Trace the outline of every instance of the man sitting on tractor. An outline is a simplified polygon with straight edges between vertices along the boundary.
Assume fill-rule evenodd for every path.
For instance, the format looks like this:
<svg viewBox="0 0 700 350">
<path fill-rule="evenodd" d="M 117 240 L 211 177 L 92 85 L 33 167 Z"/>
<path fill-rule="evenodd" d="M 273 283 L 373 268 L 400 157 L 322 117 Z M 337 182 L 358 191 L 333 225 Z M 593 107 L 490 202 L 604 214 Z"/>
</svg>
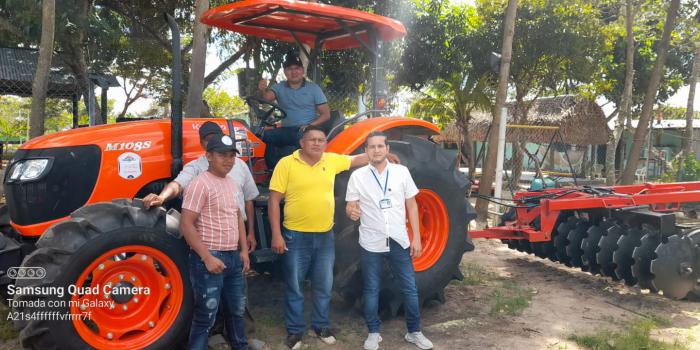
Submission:
<svg viewBox="0 0 700 350">
<path fill-rule="evenodd" d="M 288 114 L 282 121 L 282 127 L 265 131 L 262 138 L 266 145 L 265 159 L 269 169 L 273 170 L 280 158 L 291 153 L 278 154 L 268 146 L 282 147 L 287 146 L 298 148 L 302 133 L 307 126 L 312 125 L 319 126 L 330 119 L 330 109 L 325 96 L 318 84 L 306 80 L 304 68 L 300 58 L 294 54 L 288 54 L 283 64 L 284 73 L 287 80 L 268 87 L 268 82 L 264 79 L 259 82 L 258 88 L 263 99 L 272 102 L 276 100 L 278 105 Z"/>
</svg>

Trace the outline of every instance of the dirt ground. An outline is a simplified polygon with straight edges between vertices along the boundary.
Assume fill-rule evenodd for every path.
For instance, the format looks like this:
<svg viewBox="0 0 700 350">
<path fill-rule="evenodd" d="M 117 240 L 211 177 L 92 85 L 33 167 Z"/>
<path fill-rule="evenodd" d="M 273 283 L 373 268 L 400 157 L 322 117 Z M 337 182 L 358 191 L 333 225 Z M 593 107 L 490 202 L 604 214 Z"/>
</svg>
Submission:
<svg viewBox="0 0 700 350">
<path fill-rule="evenodd" d="M 476 251 L 464 254 L 461 267 L 466 277 L 464 281 L 455 281 L 446 288 L 444 304 L 435 302 L 424 308 L 422 317 L 424 332 L 434 343 L 437 349 L 581 349 L 575 344 L 565 339 L 572 335 L 587 335 L 603 330 L 616 330 L 637 319 L 646 318 L 663 321 L 664 326 L 655 332 L 655 336 L 683 344 L 689 349 L 700 349 L 700 302 L 670 300 L 658 295 L 645 294 L 636 288 L 629 288 L 615 282 L 509 249 L 497 241 L 476 240 Z M 267 342 L 272 349 L 284 349 L 283 342 L 285 332 L 282 319 L 283 297 L 283 284 L 266 275 L 249 279 L 249 304 L 256 321 L 255 337 Z M 361 349 L 367 331 L 358 309 L 345 307 L 341 300 L 333 300 L 331 317 L 339 339 L 337 345 L 327 346 L 309 335 L 304 338 L 304 349 Z M 404 320 L 400 317 L 383 324 L 381 349 L 416 349 L 403 341 Z M 499 302 L 506 304 L 511 296 L 532 300 L 519 315 L 493 311 Z M 16 339 L 0 344 L 0 349 L 19 349 Z"/>
<path fill-rule="evenodd" d="M 461 268 L 467 277 L 463 282 L 455 281 L 447 287 L 445 304 L 434 303 L 423 309 L 422 320 L 425 334 L 434 342 L 436 349 L 580 349 L 575 343 L 565 340 L 572 335 L 587 335 L 603 330 L 615 330 L 632 321 L 642 318 L 662 320 L 665 325 L 655 335 L 666 340 L 677 341 L 691 349 L 700 349 L 700 302 L 676 301 L 657 295 L 644 294 L 637 288 L 629 288 L 615 282 L 509 249 L 497 241 L 477 240 L 475 251 L 464 255 Z M 253 280 L 250 284 L 250 303 L 253 314 L 257 318 L 256 335 L 267 342 L 274 349 L 283 349 L 284 328 L 282 324 L 282 283 L 270 281 L 263 283 Z M 332 321 L 337 328 L 339 342 L 333 346 L 325 346 L 311 336 L 304 337 L 305 349 L 360 349 L 367 333 L 358 309 L 346 309 L 339 300 L 332 306 Z M 412 345 L 405 343 L 402 338 L 405 331 L 403 319 L 399 318 L 384 323 L 383 327 L 381 349 L 416 349 Z M 501 295 L 512 295 L 514 290 L 531 295 L 531 304 L 519 315 L 491 311 Z"/>
</svg>

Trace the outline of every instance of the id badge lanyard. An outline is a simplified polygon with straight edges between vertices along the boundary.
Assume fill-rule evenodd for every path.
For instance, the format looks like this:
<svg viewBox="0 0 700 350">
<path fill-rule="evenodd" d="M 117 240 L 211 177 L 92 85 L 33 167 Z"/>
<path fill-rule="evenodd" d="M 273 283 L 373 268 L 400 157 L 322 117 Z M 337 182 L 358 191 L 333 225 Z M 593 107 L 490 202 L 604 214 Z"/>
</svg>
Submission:
<svg viewBox="0 0 700 350">
<path fill-rule="evenodd" d="M 388 198 L 386 194 L 388 188 L 389 170 L 387 167 L 386 172 L 386 178 L 383 187 L 378 177 L 373 170 L 370 170 L 376 182 L 383 194 L 382 199 L 378 203 L 380 209 L 384 217 L 385 223 L 385 232 L 387 236 L 386 239 L 386 246 L 389 247 L 389 240 L 388 221 L 387 214 L 384 209 L 391 209 L 392 205 L 390 198 Z"/>
</svg>

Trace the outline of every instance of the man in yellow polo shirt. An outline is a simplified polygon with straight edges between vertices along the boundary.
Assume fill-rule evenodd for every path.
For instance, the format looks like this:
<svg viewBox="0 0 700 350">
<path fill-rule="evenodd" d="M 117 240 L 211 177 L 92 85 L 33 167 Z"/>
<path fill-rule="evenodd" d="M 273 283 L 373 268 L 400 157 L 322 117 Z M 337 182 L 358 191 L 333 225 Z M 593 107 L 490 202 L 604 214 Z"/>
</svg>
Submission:
<svg viewBox="0 0 700 350">
<path fill-rule="evenodd" d="M 355 156 L 342 155 L 325 152 L 327 142 L 325 132 L 319 127 L 310 124 L 304 131 L 300 141 L 301 149 L 288 156 L 281 159 L 274 170 L 270 184 L 270 194 L 268 207 L 272 236 L 272 248 L 275 253 L 282 254 L 283 271 L 286 285 L 285 300 L 285 324 L 288 332 L 286 344 L 290 349 L 297 349 L 301 347 L 302 336 L 305 331 L 303 283 L 308 271 L 311 279 L 313 294 L 313 309 L 311 317 L 311 326 L 316 334 L 324 343 L 333 344 L 336 340 L 330 329 L 328 314 L 332 290 L 335 249 L 333 226 L 334 208 L 335 204 L 333 189 L 336 174 L 357 166 L 367 165 L 368 161 L 366 154 Z M 280 201 L 285 198 L 283 227 L 280 227 Z"/>
</svg>

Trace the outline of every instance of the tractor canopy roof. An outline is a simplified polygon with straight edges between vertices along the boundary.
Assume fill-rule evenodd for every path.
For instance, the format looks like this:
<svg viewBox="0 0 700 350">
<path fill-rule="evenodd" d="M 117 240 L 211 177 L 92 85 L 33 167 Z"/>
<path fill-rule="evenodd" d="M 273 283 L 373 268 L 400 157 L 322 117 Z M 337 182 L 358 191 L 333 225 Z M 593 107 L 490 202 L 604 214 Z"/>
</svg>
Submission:
<svg viewBox="0 0 700 350">
<path fill-rule="evenodd" d="M 204 13 L 200 20 L 208 25 L 262 38 L 309 45 L 309 47 L 317 49 L 338 50 L 370 45 L 370 33 L 374 33 L 377 40 L 388 41 L 403 37 L 406 33 L 405 27 L 397 20 L 362 11 L 331 5 L 290 0 L 246 0 L 213 8 Z"/>
</svg>

